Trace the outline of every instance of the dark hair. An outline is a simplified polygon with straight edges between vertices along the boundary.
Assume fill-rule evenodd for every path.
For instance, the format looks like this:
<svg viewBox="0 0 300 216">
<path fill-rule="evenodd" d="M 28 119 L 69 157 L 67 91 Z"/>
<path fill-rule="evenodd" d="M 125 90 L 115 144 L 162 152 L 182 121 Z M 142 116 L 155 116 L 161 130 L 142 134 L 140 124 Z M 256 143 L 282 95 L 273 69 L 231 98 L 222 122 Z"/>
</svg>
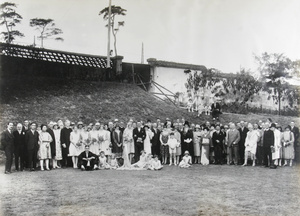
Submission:
<svg viewBox="0 0 300 216">
<path fill-rule="evenodd" d="M 203 131 L 204 130 L 210 131 L 209 130 L 209 128 L 208 127 L 204 127 Z"/>
<path fill-rule="evenodd" d="M 291 130 L 291 127 L 289 125 L 285 127 L 285 131 L 288 127 L 289 130 Z"/>
<path fill-rule="evenodd" d="M 153 158 L 158 158 L 158 155 L 154 155 Z"/>
<path fill-rule="evenodd" d="M 46 127 L 47 129 L 47 125 L 45 124 L 41 124 L 41 130 L 45 125 Z"/>
<path fill-rule="evenodd" d="M 32 122 L 31 121 L 30 126 L 34 124 L 37 126 L 38 126 L 36 122 Z"/>
</svg>

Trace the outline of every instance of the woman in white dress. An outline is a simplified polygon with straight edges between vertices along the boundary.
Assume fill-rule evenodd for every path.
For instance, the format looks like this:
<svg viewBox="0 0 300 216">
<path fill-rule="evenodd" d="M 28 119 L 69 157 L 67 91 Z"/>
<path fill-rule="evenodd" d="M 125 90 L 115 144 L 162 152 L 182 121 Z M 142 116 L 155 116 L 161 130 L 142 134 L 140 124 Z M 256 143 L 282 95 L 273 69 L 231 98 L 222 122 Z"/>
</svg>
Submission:
<svg viewBox="0 0 300 216">
<path fill-rule="evenodd" d="M 245 141 L 245 155 L 244 164 L 241 166 L 246 166 L 247 164 L 248 158 L 250 154 L 251 159 L 253 162 L 252 166 L 255 166 L 255 158 L 257 146 L 257 143 L 259 139 L 259 133 L 258 135 L 257 131 L 253 130 L 253 125 L 249 123 L 248 126 L 249 132 L 248 130 L 247 135 Z"/>
<path fill-rule="evenodd" d="M 46 169 L 49 170 L 49 161 L 51 158 L 51 151 L 50 142 L 52 142 L 52 138 L 50 134 L 45 130 L 47 130 L 47 126 L 45 125 L 41 125 L 41 131 L 39 135 L 39 146 L 40 144 L 39 150 L 40 162 L 41 170 L 44 170 L 43 164 L 45 159 L 46 165 Z"/>
<path fill-rule="evenodd" d="M 55 157 L 53 161 L 53 163 L 54 161 L 53 168 L 60 168 L 60 166 L 58 166 L 58 161 L 62 160 L 62 151 L 60 139 L 61 131 L 62 130 L 58 128 L 58 125 L 55 121 L 54 123 L 53 130 L 55 138 L 56 144 L 55 142 L 55 146 L 56 152 Z"/>
<path fill-rule="evenodd" d="M 75 126 L 73 130 L 70 135 L 70 139 L 69 154 L 72 158 L 73 166 L 73 168 L 78 168 L 78 155 L 81 153 L 80 148 L 83 144 L 82 138 L 80 132 L 79 132 L 77 127 Z"/>
<path fill-rule="evenodd" d="M 125 156 L 127 152 L 129 159 L 128 159 L 130 163 L 131 164 L 133 156 L 134 156 L 134 146 L 133 133 L 132 122 L 128 122 L 126 129 L 124 130 L 123 137 L 123 158 L 127 156 Z M 125 160 L 124 158 L 124 162 L 125 164 Z"/>
<path fill-rule="evenodd" d="M 99 155 L 100 151 L 99 152 L 100 147 L 99 140 L 99 130 L 96 130 L 96 127 L 92 127 L 94 128 L 90 131 L 89 132 L 90 144 L 91 142 L 90 147 L 90 151 L 95 154 L 98 155 Z"/>
<path fill-rule="evenodd" d="M 276 128 L 275 127 L 271 127 L 271 131 L 272 129 L 274 133 L 274 152 L 272 154 L 272 160 L 274 160 L 274 165 L 277 166 L 281 166 L 282 150 L 282 145 L 281 141 L 282 139 L 282 135 L 280 131 Z"/>
<path fill-rule="evenodd" d="M 98 132 L 99 148 L 101 153 L 102 150 L 104 153 L 104 155 L 108 155 L 109 152 L 107 150 L 109 147 L 109 137 L 107 131 L 108 133 L 108 131 L 104 129 L 104 124 L 102 123 L 100 123 L 100 128 Z"/>
<path fill-rule="evenodd" d="M 145 124 L 144 129 L 146 133 L 146 136 L 144 140 L 144 150 L 146 153 L 147 154 L 151 154 L 151 140 L 153 136 L 153 132 L 150 130 L 148 125 L 146 125 Z"/>
</svg>

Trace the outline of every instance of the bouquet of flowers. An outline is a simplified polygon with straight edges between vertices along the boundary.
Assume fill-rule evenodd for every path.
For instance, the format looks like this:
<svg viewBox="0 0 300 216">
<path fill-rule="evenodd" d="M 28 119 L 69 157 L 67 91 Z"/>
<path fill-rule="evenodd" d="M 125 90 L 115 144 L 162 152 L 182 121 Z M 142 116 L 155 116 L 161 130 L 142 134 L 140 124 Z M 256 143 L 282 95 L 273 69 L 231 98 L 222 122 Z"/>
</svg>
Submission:
<svg viewBox="0 0 300 216">
<path fill-rule="evenodd" d="M 100 142 L 103 142 L 104 140 L 103 136 L 101 136 L 98 138 Z"/>
<path fill-rule="evenodd" d="M 138 137 L 137 142 L 138 142 L 142 143 L 143 141 L 141 137 Z"/>
<path fill-rule="evenodd" d="M 273 146 L 271 146 L 271 152 L 274 153 L 275 151 L 275 147 Z"/>
<path fill-rule="evenodd" d="M 93 143 L 98 141 L 97 140 L 96 138 L 92 138 L 92 141 Z"/>
<path fill-rule="evenodd" d="M 75 145 L 78 147 L 80 147 L 82 145 L 82 141 L 80 141 Z"/>
</svg>

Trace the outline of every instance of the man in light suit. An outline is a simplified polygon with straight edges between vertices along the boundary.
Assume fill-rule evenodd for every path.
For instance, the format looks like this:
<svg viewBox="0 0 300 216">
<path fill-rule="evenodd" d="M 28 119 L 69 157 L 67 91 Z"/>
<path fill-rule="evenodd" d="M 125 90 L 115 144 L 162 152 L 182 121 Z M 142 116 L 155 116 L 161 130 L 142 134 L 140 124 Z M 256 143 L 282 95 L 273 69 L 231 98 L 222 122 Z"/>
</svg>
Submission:
<svg viewBox="0 0 300 216">
<path fill-rule="evenodd" d="M 235 124 L 234 123 L 230 123 L 230 128 L 227 132 L 225 143 L 227 147 L 228 158 L 227 163 L 229 165 L 231 165 L 233 163 L 233 159 L 236 166 L 238 163 L 239 154 L 238 147 L 239 147 L 238 144 L 240 140 L 240 133 L 236 128 Z M 234 155 L 234 159 L 233 158 L 233 153 Z"/>
<path fill-rule="evenodd" d="M 38 143 L 39 139 L 39 135 L 37 131 L 36 132 L 37 124 L 34 122 L 33 121 L 30 125 L 30 130 L 27 131 L 25 135 L 25 140 L 27 153 L 28 159 L 28 164 L 27 164 L 30 171 L 35 171 L 36 167 L 37 159 L 37 154 L 39 146 Z"/>
<path fill-rule="evenodd" d="M 4 150 L 5 152 L 6 157 L 5 170 L 5 174 L 10 174 L 11 172 L 11 168 L 13 160 L 14 142 L 14 138 L 12 130 L 13 130 L 13 123 L 9 122 L 7 125 L 7 129 L 1 134 L 1 150 Z"/>
</svg>

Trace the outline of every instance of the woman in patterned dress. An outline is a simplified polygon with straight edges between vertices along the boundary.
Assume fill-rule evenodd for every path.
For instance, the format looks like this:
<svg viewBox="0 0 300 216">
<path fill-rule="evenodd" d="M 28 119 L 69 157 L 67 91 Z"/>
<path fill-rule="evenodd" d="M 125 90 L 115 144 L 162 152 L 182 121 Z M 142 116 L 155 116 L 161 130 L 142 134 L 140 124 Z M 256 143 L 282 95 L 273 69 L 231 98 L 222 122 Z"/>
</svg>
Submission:
<svg viewBox="0 0 300 216">
<path fill-rule="evenodd" d="M 167 143 L 168 143 L 169 135 L 169 131 L 166 126 L 163 126 L 163 129 L 160 135 L 161 148 L 162 164 L 166 164 L 167 162 L 167 158 L 169 154 L 169 147 Z"/>
</svg>

